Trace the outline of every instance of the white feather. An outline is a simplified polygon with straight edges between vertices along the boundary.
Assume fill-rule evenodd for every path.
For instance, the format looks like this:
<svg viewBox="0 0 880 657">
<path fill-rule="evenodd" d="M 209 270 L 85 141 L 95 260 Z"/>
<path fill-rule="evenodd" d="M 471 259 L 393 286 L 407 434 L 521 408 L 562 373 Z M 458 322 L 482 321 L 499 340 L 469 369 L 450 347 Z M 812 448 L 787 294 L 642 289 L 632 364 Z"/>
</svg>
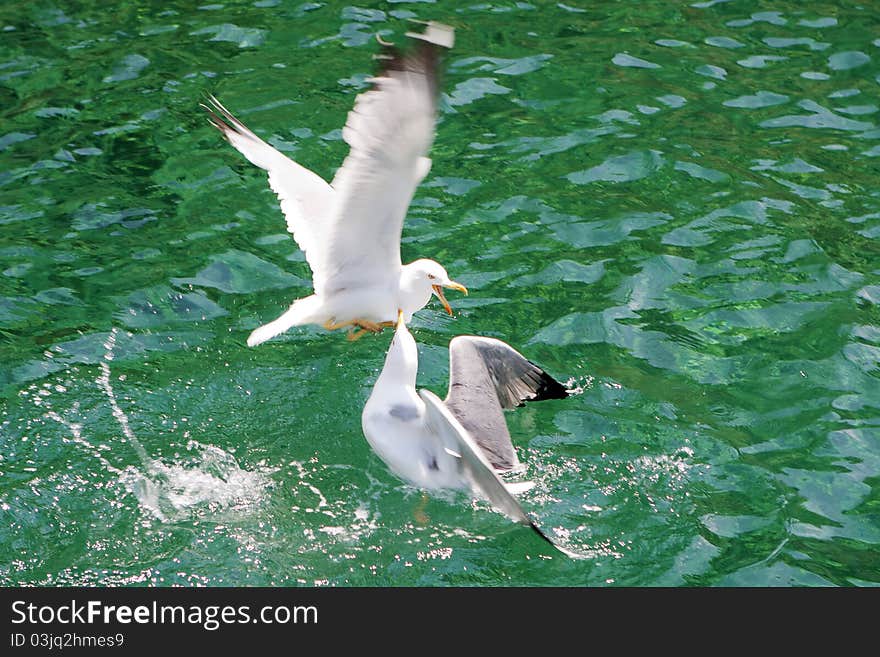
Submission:
<svg viewBox="0 0 880 657">
<path fill-rule="evenodd" d="M 331 214 L 335 199 L 334 189 L 318 175 L 293 161 L 260 138 L 229 112 L 216 98 L 210 97 L 212 109 L 220 113 L 224 121 L 213 121 L 214 125 L 220 129 L 228 141 L 253 164 L 267 171 L 270 186 L 278 198 L 286 220 L 288 230 L 304 253 L 315 278 L 319 278 L 322 272 L 321 258 L 322 252 L 319 246 L 323 241 L 327 226 L 327 217 Z"/>
<path fill-rule="evenodd" d="M 312 270 L 314 292 L 307 309 L 295 302 L 285 314 L 254 332 L 247 343 L 255 346 L 292 326 L 310 323 L 339 326 L 361 322 L 382 322 L 395 319 L 399 308 L 409 317 L 427 303 L 438 277 L 425 269 L 425 264 L 403 267 L 400 255 L 400 240 L 405 216 L 417 186 L 430 170 L 432 161 L 426 156 L 434 139 L 437 97 L 436 82 L 437 47 L 452 47 L 453 28 L 430 22 L 424 35 L 410 35 L 423 41 L 412 54 L 390 56 L 384 72 L 372 80 L 373 88 L 357 96 L 341 134 L 351 149 L 330 185 L 317 175 L 294 162 L 253 133 L 214 98 L 210 98 L 211 121 L 251 163 L 265 169 L 286 218 L 288 229 L 304 253 Z M 441 283 L 456 286 L 437 263 Z"/>
<path fill-rule="evenodd" d="M 424 74 L 412 71 L 388 71 L 385 76 L 374 79 L 375 88 L 359 95 L 343 130 L 343 137 L 352 149 L 331 183 L 338 196 L 338 202 L 330 219 L 326 243 L 328 267 L 326 285 L 328 291 L 349 287 L 355 282 L 396 280 L 401 272 L 400 241 L 405 215 L 418 184 L 427 172 L 424 160 L 434 138 L 435 108 L 429 81 Z"/>
</svg>

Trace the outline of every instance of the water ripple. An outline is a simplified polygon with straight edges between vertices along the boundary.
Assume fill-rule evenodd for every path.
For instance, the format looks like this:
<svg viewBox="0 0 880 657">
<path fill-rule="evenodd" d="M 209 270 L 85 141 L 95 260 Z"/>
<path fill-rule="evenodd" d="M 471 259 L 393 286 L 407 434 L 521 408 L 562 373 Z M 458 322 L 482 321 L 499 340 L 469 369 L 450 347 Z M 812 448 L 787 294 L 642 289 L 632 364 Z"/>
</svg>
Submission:
<svg viewBox="0 0 880 657">
<path fill-rule="evenodd" d="M 245 14 L 234 4 L 108 11 L 92 1 L 59 7 L 6 2 L 1 8 L 0 100 L 5 112 L 0 144 L 0 259 L 0 386 L 0 582 L 46 585 L 865 585 L 878 583 L 876 515 L 880 395 L 880 215 L 874 166 L 880 154 L 877 11 L 872 5 L 824 7 L 701 0 L 677 8 L 662 2 L 579 6 L 498 1 L 457 7 L 393 3 L 384 9 L 331 2 L 297 4 L 259 0 Z M 589 559 L 567 560 L 485 506 L 454 495 L 424 501 L 373 457 L 361 434 L 359 415 L 387 348 L 387 334 L 352 342 L 316 329 L 301 329 L 256 350 L 243 343 L 258 318 L 310 290 L 308 266 L 288 235 L 264 176 L 225 144 L 197 108 L 204 92 L 216 93 L 264 139 L 329 180 L 346 152 L 339 128 L 374 67 L 375 35 L 402 44 L 408 18 L 435 18 L 456 24 L 456 46 L 446 59 L 432 171 L 417 193 L 404 229 L 402 258 L 435 257 L 473 290 L 449 318 L 434 303 L 413 320 L 421 358 L 420 384 L 442 392 L 448 379 L 448 339 L 459 333 L 493 335 L 508 341 L 573 389 L 569 399 L 527 405 L 506 416 L 532 488 L 521 502 L 548 532 Z M 116 335 L 111 372 L 101 385 L 110 335 Z"/>
</svg>

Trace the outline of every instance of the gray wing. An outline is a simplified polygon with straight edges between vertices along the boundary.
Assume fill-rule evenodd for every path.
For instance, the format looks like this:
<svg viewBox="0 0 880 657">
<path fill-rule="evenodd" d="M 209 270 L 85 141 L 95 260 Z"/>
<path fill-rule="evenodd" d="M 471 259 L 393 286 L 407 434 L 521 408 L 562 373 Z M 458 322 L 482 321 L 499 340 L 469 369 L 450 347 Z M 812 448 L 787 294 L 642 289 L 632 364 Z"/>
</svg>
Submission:
<svg viewBox="0 0 880 657">
<path fill-rule="evenodd" d="M 507 344 L 497 339 L 474 336 L 457 336 L 450 343 L 450 382 L 445 404 L 460 423 L 473 437 L 494 467 L 500 470 L 511 470 L 519 464 L 502 410 L 513 408 L 525 402 L 567 397 L 567 392 L 562 385 Z"/>
<path fill-rule="evenodd" d="M 436 433 L 448 451 L 459 458 L 461 468 L 471 486 L 472 490 L 488 500 L 496 509 L 515 522 L 528 526 L 546 542 L 571 558 L 582 558 L 584 557 L 558 545 L 542 531 L 528 515 L 495 471 L 479 446 L 439 398 L 428 390 L 420 390 L 419 393 L 426 406 L 426 421 L 429 428 Z"/>
<path fill-rule="evenodd" d="M 426 421 L 431 430 L 436 433 L 448 451 L 460 459 L 460 467 L 474 490 L 489 501 L 498 510 L 513 521 L 531 526 L 533 524 L 520 505 L 499 477 L 475 441 L 436 395 L 427 390 L 420 390 L 419 394 L 426 405 Z"/>
</svg>

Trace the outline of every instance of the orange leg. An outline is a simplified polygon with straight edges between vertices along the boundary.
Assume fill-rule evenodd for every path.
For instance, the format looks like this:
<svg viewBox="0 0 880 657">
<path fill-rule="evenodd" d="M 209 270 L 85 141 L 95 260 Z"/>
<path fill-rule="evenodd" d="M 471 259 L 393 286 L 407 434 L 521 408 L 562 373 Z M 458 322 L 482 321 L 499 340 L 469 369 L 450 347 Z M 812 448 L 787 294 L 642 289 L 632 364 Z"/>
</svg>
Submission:
<svg viewBox="0 0 880 657">
<path fill-rule="evenodd" d="M 335 330 L 356 324 L 356 320 L 349 321 L 340 323 L 336 323 L 335 318 L 325 322 L 323 325 L 324 328 L 330 331 Z"/>
<path fill-rule="evenodd" d="M 364 335 L 370 332 L 366 329 L 355 330 L 352 328 L 347 335 L 347 339 L 352 342 L 358 340 Z"/>
<path fill-rule="evenodd" d="M 378 323 L 368 320 L 358 319 L 360 320 L 355 320 L 355 324 L 368 331 L 378 333 L 382 331 L 382 326 Z"/>
<path fill-rule="evenodd" d="M 347 327 L 351 327 L 348 336 L 349 341 L 354 341 L 358 339 L 368 332 L 379 333 L 385 328 L 394 326 L 396 323 L 389 321 L 379 322 L 379 323 L 364 319 L 356 319 L 345 322 L 338 323 L 333 320 L 328 320 L 323 325 L 324 328 L 331 331 Z M 359 327 L 360 330 L 355 331 L 353 327 Z"/>
</svg>

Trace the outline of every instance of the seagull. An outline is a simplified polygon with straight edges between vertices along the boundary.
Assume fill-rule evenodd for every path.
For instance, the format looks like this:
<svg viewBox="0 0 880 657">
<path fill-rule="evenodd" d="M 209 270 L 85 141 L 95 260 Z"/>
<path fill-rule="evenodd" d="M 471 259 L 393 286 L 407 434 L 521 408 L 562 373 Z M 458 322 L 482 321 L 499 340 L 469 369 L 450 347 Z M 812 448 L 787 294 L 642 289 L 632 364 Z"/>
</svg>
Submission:
<svg viewBox="0 0 880 657">
<path fill-rule="evenodd" d="M 431 259 L 420 259 L 406 265 L 401 263 L 400 244 L 403 221 L 417 186 L 430 170 L 431 160 L 426 156 L 434 139 L 438 89 L 438 65 L 441 51 L 453 47 L 454 28 L 430 21 L 423 33 L 406 33 L 419 42 L 409 53 L 402 53 L 382 41 L 381 72 L 370 80 L 372 88 L 358 95 L 341 134 L 351 150 L 330 184 L 270 146 L 230 113 L 215 97 L 209 95 L 209 120 L 251 163 L 266 170 L 270 186 L 280 201 L 288 229 L 303 252 L 312 271 L 314 294 L 297 300 L 280 317 L 252 331 L 246 343 L 253 347 L 295 326 L 318 323 L 330 331 L 348 326 L 352 340 L 367 331 L 377 332 L 394 323 L 398 309 L 403 309 L 407 321 L 436 295 L 449 315 L 454 314 L 443 292 L 446 287 L 467 294 L 466 287 L 450 279 L 445 268 Z"/>
<path fill-rule="evenodd" d="M 462 489 L 486 499 L 511 520 L 531 527 L 546 540 L 553 543 L 527 515 L 513 494 L 531 485 L 506 485 L 497 473 L 517 469 L 519 465 L 502 412 L 528 401 L 564 398 L 568 394 L 565 387 L 504 342 L 496 339 L 474 336 L 456 336 L 450 343 L 450 382 L 447 397 L 443 402 L 429 390 L 416 390 L 418 359 L 416 342 L 407 327 L 401 310 L 383 369 L 362 412 L 362 429 L 369 444 L 391 471 L 410 484 L 427 490 Z"/>
</svg>

